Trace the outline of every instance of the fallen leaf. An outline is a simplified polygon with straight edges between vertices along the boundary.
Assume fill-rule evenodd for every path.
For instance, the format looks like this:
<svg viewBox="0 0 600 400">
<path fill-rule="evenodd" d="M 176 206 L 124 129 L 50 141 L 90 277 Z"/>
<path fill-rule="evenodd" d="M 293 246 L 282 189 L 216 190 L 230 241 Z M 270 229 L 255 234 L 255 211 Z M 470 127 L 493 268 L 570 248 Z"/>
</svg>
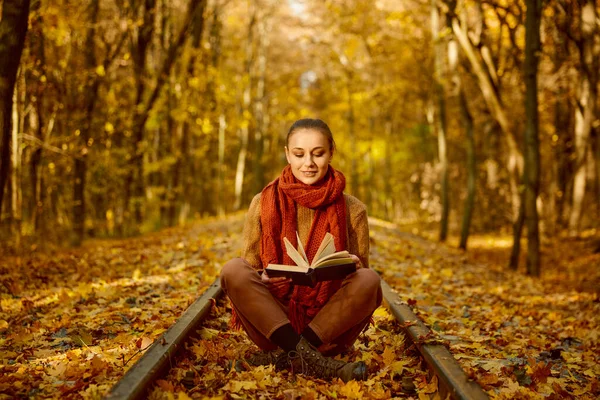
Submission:
<svg viewBox="0 0 600 400">
<path fill-rule="evenodd" d="M 429 383 L 423 388 L 419 391 L 428 394 L 432 394 L 438 391 L 438 379 L 436 375 L 434 375 Z"/>
<path fill-rule="evenodd" d="M 356 380 L 351 380 L 340 387 L 339 392 L 341 395 L 345 396 L 349 399 L 362 399 L 363 395 L 360 384 Z"/>
</svg>

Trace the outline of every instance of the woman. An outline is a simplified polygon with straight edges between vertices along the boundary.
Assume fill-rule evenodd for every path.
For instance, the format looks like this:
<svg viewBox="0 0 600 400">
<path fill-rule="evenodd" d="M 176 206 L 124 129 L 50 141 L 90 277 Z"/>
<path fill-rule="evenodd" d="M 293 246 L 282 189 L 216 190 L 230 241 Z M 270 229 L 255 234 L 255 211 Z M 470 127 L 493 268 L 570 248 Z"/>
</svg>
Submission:
<svg viewBox="0 0 600 400">
<path fill-rule="evenodd" d="M 279 177 L 264 188 L 251 202 L 245 225 L 243 258 L 234 259 L 224 265 L 221 274 L 222 287 L 229 297 L 233 308 L 232 323 L 244 328 L 251 340 L 265 352 L 254 357 L 250 362 L 255 365 L 271 362 L 280 367 L 291 367 L 291 371 L 322 378 L 338 377 L 345 381 L 367 378 L 365 362 L 349 363 L 333 359 L 322 354 L 335 355 L 351 346 L 368 323 L 375 309 L 380 305 L 382 297 L 379 276 L 368 268 L 369 237 L 366 207 L 359 200 L 343 193 L 345 186 L 345 176 L 329 165 L 336 149 L 332 134 L 326 123 L 318 119 L 302 119 L 295 122 L 288 132 L 285 153 L 288 163 Z M 310 262 L 326 233 L 334 235 L 336 251 L 349 250 L 358 270 L 342 280 L 320 282 L 314 288 L 292 285 L 287 277 L 269 278 L 266 272 L 256 273 L 270 264 L 294 264 L 285 251 L 282 238 L 287 237 L 297 248 L 296 231 L 303 244 Z M 284 351 L 267 353 L 278 348 Z"/>
</svg>

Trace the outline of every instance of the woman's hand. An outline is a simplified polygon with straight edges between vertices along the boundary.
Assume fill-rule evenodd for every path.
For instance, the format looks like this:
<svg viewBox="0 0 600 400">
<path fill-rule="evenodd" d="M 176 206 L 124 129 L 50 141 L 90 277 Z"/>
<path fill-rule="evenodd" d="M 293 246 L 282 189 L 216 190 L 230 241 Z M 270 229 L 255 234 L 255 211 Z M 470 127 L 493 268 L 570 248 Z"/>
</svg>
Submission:
<svg viewBox="0 0 600 400">
<path fill-rule="evenodd" d="M 279 277 L 269 278 L 268 274 L 267 273 L 265 269 L 261 275 L 261 279 L 263 283 L 270 287 L 278 287 L 283 285 L 288 284 L 292 281 L 290 278 L 283 277 Z"/>
<path fill-rule="evenodd" d="M 356 269 L 364 268 L 361 261 L 358 256 L 357 256 L 353 254 L 348 255 L 352 258 L 356 265 Z"/>
</svg>

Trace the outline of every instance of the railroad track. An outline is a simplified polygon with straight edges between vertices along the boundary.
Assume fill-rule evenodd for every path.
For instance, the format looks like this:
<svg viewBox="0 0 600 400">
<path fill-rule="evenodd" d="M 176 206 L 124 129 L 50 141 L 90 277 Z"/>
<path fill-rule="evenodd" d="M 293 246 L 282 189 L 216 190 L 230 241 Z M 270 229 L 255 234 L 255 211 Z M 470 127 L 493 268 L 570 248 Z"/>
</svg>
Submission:
<svg viewBox="0 0 600 400">
<path fill-rule="evenodd" d="M 177 322 L 160 337 L 128 371 L 120 381 L 114 385 L 106 398 L 113 400 L 128 400 L 145 398 L 149 390 L 156 381 L 165 375 L 172 366 L 172 358 L 184 348 L 186 342 L 194 332 L 198 330 L 209 314 L 213 305 L 223 296 L 223 291 L 217 278 L 205 291 L 186 311 Z M 488 399 L 487 395 L 477 383 L 469 379 L 458 363 L 444 345 L 432 340 L 433 334 L 412 311 L 408 305 L 402 301 L 388 284 L 383 279 L 382 284 L 385 306 L 404 329 L 408 338 L 416 347 L 431 373 L 438 378 L 440 395 L 445 398 L 449 395 L 452 399 L 469 400 L 481 400 Z"/>
</svg>

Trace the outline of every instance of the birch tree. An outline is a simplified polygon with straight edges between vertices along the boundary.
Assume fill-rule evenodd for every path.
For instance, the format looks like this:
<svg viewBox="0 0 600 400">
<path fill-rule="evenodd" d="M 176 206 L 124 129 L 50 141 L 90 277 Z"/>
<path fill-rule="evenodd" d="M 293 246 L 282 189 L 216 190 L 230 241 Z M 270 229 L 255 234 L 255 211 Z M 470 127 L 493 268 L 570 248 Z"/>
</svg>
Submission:
<svg viewBox="0 0 600 400">
<path fill-rule="evenodd" d="M 5 185 L 9 175 L 9 167 L 12 126 L 11 122 L 13 103 L 13 92 L 20 60 L 28 27 L 28 21 L 30 0 L 4 0 L 2 4 L 0 24 L 0 133 L 2 138 L 0 154 L 0 219 L 2 210 Z"/>
</svg>

